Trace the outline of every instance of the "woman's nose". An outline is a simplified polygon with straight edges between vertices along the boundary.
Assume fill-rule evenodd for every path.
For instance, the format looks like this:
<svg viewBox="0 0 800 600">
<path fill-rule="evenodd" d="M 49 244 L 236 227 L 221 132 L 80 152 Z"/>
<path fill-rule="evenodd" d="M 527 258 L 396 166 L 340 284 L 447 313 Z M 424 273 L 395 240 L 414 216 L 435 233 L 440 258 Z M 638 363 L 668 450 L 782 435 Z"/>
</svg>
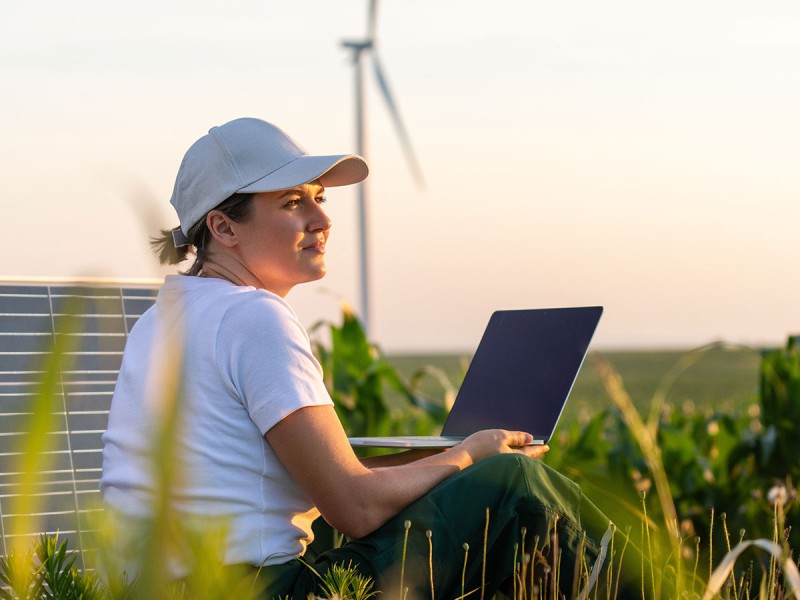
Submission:
<svg viewBox="0 0 800 600">
<path fill-rule="evenodd" d="M 332 224 L 331 220 L 325 211 L 320 205 L 316 205 L 315 211 L 309 222 L 309 226 L 308 227 L 310 231 L 325 231 L 331 228 Z"/>
</svg>

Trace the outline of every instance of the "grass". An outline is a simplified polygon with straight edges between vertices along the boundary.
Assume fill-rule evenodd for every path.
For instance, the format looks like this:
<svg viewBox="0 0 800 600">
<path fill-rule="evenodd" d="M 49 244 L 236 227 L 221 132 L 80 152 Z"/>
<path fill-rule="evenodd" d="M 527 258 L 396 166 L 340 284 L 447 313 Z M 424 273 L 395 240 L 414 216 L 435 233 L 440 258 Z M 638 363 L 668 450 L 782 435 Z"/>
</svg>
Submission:
<svg viewBox="0 0 800 600">
<path fill-rule="evenodd" d="M 641 528 L 640 546 L 645 548 L 655 578 L 673 578 L 677 587 L 677 597 L 699 598 L 710 584 L 704 597 L 745 598 L 782 598 L 798 592 L 789 540 L 791 526 L 783 523 L 795 500 L 791 498 L 779 509 L 769 498 L 772 488 L 794 490 L 791 480 L 780 475 L 763 487 L 764 496 L 754 496 L 763 480 L 762 457 L 783 447 L 765 427 L 778 431 L 788 430 L 781 420 L 770 427 L 763 412 L 762 353 L 754 349 L 716 344 L 695 351 L 591 352 L 572 392 L 559 432 L 558 443 L 565 441 L 569 447 L 562 457 L 560 445 L 553 457 L 570 476 L 577 476 L 601 497 L 607 508 L 610 503 L 634 521 L 633 530 Z M 750 418 L 750 428 L 731 468 L 731 478 L 754 472 L 738 483 L 717 475 L 713 486 L 694 477 L 695 496 L 686 493 L 676 481 L 687 482 L 701 465 L 708 476 L 721 462 L 716 453 L 734 456 L 727 445 L 737 440 L 723 442 L 719 430 L 741 433 L 742 423 Z M 404 356 L 388 357 L 403 375 L 410 376 L 420 364 L 431 363 L 459 382 L 469 361 L 456 355 Z M 618 487 L 638 460 L 641 483 L 652 487 L 646 503 L 644 494 L 638 511 L 633 502 L 620 503 Z M 761 531 L 737 530 L 738 538 L 732 538 L 725 512 L 719 510 L 714 530 L 714 504 L 702 504 L 712 498 L 702 487 L 725 492 L 727 485 L 729 493 L 716 497 L 739 523 L 746 513 L 751 522 L 761 520 Z M 612 460 L 620 467 L 616 481 L 604 474 L 592 482 L 592 472 L 583 470 L 572 461 L 593 456 L 598 468 L 606 474 Z M 684 530 L 688 520 L 678 521 L 677 499 L 682 510 L 692 507 L 695 524 L 706 523 L 706 528 Z M 776 472 L 785 473 L 794 459 L 772 461 Z M 613 401 L 609 421 L 598 421 L 600 410 L 608 410 L 608 398 Z M 439 384 L 432 380 L 424 383 L 423 391 L 435 394 Z M 771 539 L 762 536 L 768 519 L 774 521 Z M 642 592 L 643 599 L 658 596 L 654 588 Z M 664 455 L 675 461 L 666 470 L 662 461 Z M 609 423 L 620 423 L 624 429 L 607 429 Z M 713 440 L 704 457 L 705 439 Z M 581 451 L 581 439 L 593 440 Z M 763 553 L 753 557 L 753 548 Z M 784 393 L 780 383 L 776 393 Z M 781 583 L 786 575 L 787 588 Z M 707 514 L 698 518 L 698 510 Z"/>
<path fill-rule="evenodd" d="M 652 401 L 698 407 L 741 406 L 755 399 L 760 356 L 752 350 L 714 347 L 701 353 L 609 353 L 592 355 L 574 389 L 570 419 L 580 420 L 583 409 L 594 412 L 610 398 L 641 455 L 654 485 L 649 495 L 642 494 L 637 527 L 628 529 L 637 545 L 644 550 L 641 598 L 659 598 L 665 581 L 674 591 L 663 599 L 684 598 L 695 600 L 720 597 L 734 600 L 800 597 L 800 577 L 788 540 L 786 515 L 793 499 L 791 483 L 782 492 L 779 484 L 760 502 L 771 511 L 772 538 L 746 537 L 743 531 L 732 541 L 724 513 L 720 514 L 725 545 L 713 547 L 714 518 L 707 532 L 687 534 L 679 528 L 673 491 L 661 456 L 659 411 L 652 411 Z M 199 531 L 184 527 L 170 508 L 169 495 L 174 472 L 173 426 L 179 416 L 180 358 L 174 358 L 175 370 L 162 387 L 166 397 L 163 430 L 155 441 L 160 449 L 154 467 L 160 485 L 155 518 L 133 533 L 140 539 L 139 578 L 125 584 L 120 559 L 123 538 L 111 515 L 98 525 L 97 553 L 108 577 L 98 578 L 97 572 L 78 567 L 77 556 L 54 537 L 43 537 L 35 548 L 16 546 L 10 556 L 0 559 L 0 599 L 76 598 L 104 600 L 114 598 L 246 598 L 258 595 L 252 581 L 222 568 L 217 559 L 223 545 L 224 523 Z M 515 573 L 513 600 L 557 597 L 559 542 L 558 538 L 535 541 L 533 553 L 514 552 Z M 33 486 L 41 469 L 40 461 L 53 392 L 47 383 L 58 369 L 55 365 L 38 392 L 21 471 Z M 366 599 L 375 594 L 370 582 L 342 564 L 321 575 L 324 598 Z M 610 573 L 590 595 L 577 588 L 569 597 L 615 598 L 621 560 L 630 538 L 619 539 L 611 539 L 605 568 Z M 458 357 L 391 357 L 391 361 L 408 378 L 422 364 L 431 364 L 458 382 L 465 367 Z M 339 389 L 340 396 L 379 402 L 380 380 L 364 378 L 355 369 Z M 390 374 L 389 386 L 397 379 L 352 330 L 341 334 L 345 345 L 356 338 L 365 371 L 371 375 Z M 174 583 L 166 566 L 175 551 L 190 564 L 199 565 L 185 581 Z M 434 376 L 422 380 L 430 395 L 441 398 L 447 386 Z M 464 548 L 463 560 L 486 562 L 486 543 L 482 548 Z M 577 579 L 584 588 L 596 570 L 581 560 Z M 483 598 L 483 587 L 462 591 L 462 597 Z M 779 409 L 787 401 L 778 385 L 774 402 Z M 432 598 L 436 594 L 432 570 L 428 575 Z M 53 364 L 65 359 L 64 353 L 56 351 L 52 357 Z M 375 421 L 391 421 L 391 415 L 384 410 Z M 462 573 L 462 558 L 457 556 L 452 564 Z M 406 597 L 402 574 L 399 597 Z M 793 372 L 791 381 L 800 382 L 800 373 Z M 617 360 L 622 377 L 611 365 Z M 750 559 L 749 568 L 741 562 L 743 556 Z M 785 365 L 800 365 L 794 358 Z M 548 545 L 550 554 L 541 551 Z"/>
</svg>

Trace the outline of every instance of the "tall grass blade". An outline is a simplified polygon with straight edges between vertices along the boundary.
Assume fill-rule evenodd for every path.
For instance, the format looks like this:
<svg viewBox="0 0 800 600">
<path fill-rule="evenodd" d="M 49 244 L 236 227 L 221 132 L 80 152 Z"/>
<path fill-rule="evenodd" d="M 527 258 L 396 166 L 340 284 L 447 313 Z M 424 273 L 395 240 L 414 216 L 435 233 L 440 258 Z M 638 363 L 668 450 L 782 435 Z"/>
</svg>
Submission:
<svg viewBox="0 0 800 600">
<path fill-rule="evenodd" d="M 402 600 L 404 596 L 405 582 L 405 569 L 407 553 L 408 539 L 411 522 L 409 519 L 404 522 L 404 535 L 401 561 L 401 565 L 399 598 Z"/>
<path fill-rule="evenodd" d="M 166 597 L 168 585 L 172 578 L 170 563 L 175 560 L 174 553 L 183 547 L 179 524 L 175 517 L 172 506 L 172 498 L 182 474 L 178 468 L 177 434 L 180 423 L 182 388 L 182 330 L 178 324 L 179 335 L 171 336 L 160 349 L 163 369 L 153 377 L 160 394 L 157 400 L 158 417 L 153 441 L 155 449 L 152 455 L 151 467 L 153 471 L 155 494 L 152 515 L 141 556 L 143 560 L 136 589 L 143 599 L 148 592 L 152 598 Z"/>
<path fill-rule="evenodd" d="M 428 542 L 429 551 L 428 560 L 429 574 L 431 594 L 431 600 L 435 599 L 434 581 L 433 562 L 432 534 L 433 532 L 429 529 L 425 531 Z"/>
<path fill-rule="evenodd" d="M 622 415 L 625 422 L 642 453 L 654 482 L 667 532 L 667 536 L 672 549 L 671 554 L 679 560 L 680 535 L 677 527 L 678 517 L 667 474 L 662 460 L 655 433 L 645 424 L 624 387 L 621 376 L 607 361 L 596 355 L 593 360 L 593 365 L 607 393 Z M 650 556 L 651 565 L 654 557 Z"/>
<path fill-rule="evenodd" d="M 727 524 L 727 513 L 723 512 L 721 516 L 722 518 L 724 536 L 726 544 L 727 552 L 731 551 L 730 537 Z M 734 597 L 738 597 L 737 584 L 735 574 L 732 574 L 730 579 L 733 593 Z"/>
<path fill-rule="evenodd" d="M 488 537 L 490 513 L 488 506 L 485 511 L 485 524 L 483 546 L 482 571 L 481 574 L 481 592 L 480 596 L 481 600 L 484 600 L 486 579 L 486 569 L 487 557 Z"/>
<path fill-rule="evenodd" d="M 710 511 L 709 538 L 709 560 L 708 569 L 709 579 L 713 571 L 713 535 L 715 512 L 713 506 Z"/>
<path fill-rule="evenodd" d="M 520 531 L 521 535 L 520 542 L 514 544 L 514 571 L 516 574 L 517 568 L 517 557 L 519 550 L 521 550 L 520 563 L 520 597 L 525 598 L 527 594 L 525 579 L 527 565 L 530 563 L 532 569 L 533 567 L 533 562 L 531 557 L 526 563 L 526 559 L 529 555 L 525 552 L 525 542 L 527 534 L 527 527 L 522 527 Z M 514 588 L 516 589 L 517 578 L 515 574 L 513 580 Z"/>
<path fill-rule="evenodd" d="M 630 540 L 630 529 L 626 530 L 625 541 L 618 562 L 618 566 L 615 585 L 614 598 L 618 596 L 619 592 L 619 588 L 621 580 L 622 574 L 622 568 L 625 552 L 627 548 L 628 544 Z"/>
<path fill-rule="evenodd" d="M 751 547 L 756 547 L 768 553 L 770 557 L 781 565 L 786 580 L 792 592 L 796 598 L 800 598 L 800 571 L 791 556 L 786 555 L 780 545 L 772 541 L 764 539 L 742 541 L 730 551 L 726 555 L 711 575 L 702 600 L 710 600 L 717 594 L 728 579 L 734 567 L 736 561 L 743 552 Z M 766 580 L 762 578 L 762 584 L 766 586 Z"/>
<path fill-rule="evenodd" d="M 602 538 L 600 544 L 600 551 L 596 560 L 593 566 L 586 586 L 578 596 L 578 600 L 586 600 L 590 592 L 595 586 L 600 573 L 603 568 L 609 550 L 609 546 L 612 542 L 616 529 L 613 524 L 609 524 L 609 526 Z"/>
<path fill-rule="evenodd" d="M 464 559 L 461 578 L 461 598 L 465 597 L 465 585 L 466 571 L 468 562 L 469 548 L 469 544 L 465 542 L 463 545 L 464 553 Z"/>
<path fill-rule="evenodd" d="M 643 523 L 646 535 L 647 546 L 648 554 L 653 598 L 657 597 L 655 588 L 656 582 L 654 570 L 654 558 L 653 549 L 650 532 L 650 528 L 648 524 L 647 516 L 646 497 L 646 492 L 642 491 L 640 494 L 645 519 Z"/>
</svg>

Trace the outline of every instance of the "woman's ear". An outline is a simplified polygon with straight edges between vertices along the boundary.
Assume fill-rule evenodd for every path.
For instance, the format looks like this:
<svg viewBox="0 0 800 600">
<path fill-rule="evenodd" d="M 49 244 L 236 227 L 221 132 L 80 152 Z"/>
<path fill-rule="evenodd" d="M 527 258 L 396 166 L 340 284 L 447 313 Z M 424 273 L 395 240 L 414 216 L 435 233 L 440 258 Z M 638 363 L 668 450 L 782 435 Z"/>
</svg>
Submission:
<svg viewBox="0 0 800 600">
<path fill-rule="evenodd" d="M 226 247 L 234 247 L 238 242 L 236 234 L 233 228 L 231 219 L 226 215 L 220 211 L 216 210 L 211 210 L 206 217 L 206 225 L 213 238 Z"/>
</svg>

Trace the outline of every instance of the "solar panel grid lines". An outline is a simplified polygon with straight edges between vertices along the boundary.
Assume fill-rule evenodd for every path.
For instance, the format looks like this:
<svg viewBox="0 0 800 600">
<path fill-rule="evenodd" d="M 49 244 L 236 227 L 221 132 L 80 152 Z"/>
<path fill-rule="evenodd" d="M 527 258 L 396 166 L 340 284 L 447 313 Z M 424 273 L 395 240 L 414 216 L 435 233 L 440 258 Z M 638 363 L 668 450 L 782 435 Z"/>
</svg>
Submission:
<svg viewBox="0 0 800 600">
<path fill-rule="evenodd" d="M 0 535 L 3 539 L 2 554 L 8 553 L 6 540 L 15 537 L 37 538 L 41 533 L 58 533 L 61 539 L 69 538 L 71 548 L 84 548 L 83 534 L 91 527 L 82 517 L 100 510 L 99 480 L 101 473 L 103 433 L 127 335 L 138 318 L 154 303 L 158 288 L 158 282 L 54 281 L 32 280 L 0 281 L 0 440 Z M 42 379 L 47 375 L 46 363 L 56 342 L 66 343 L 65 362 L 60 365 L 56 391 L 52 399 L 59 405 L 50 415 L 58 424 L 49 433 L 50 449 L 43 453 L 48 465 L 38 475 L 40 484 L 34 494 L 43 507 L 30 512 L 8 513 L 12 506 L 19 506 L 20 483 L 24 472 L 18 468 L 23 458 L 22 443 Z M 21 519 L 33 518 L 37 531 L 14 531 Z"/>
<path fill-rule="evenodd" d="M 39 473 L 41 475 L 58 475 L 62 474 L 70 477 L 70 480 L 79 473 L 97 472 L 98 476 L 96 479 L 82 479 L 82 480 L 75 478 L 75 482 L 82 482 L 99 480 L 100 469 L 75 469 L 74 471 L 67 469 L 54 469 L 44 470 Z M 13 483 L 4 483 L 3 479 L 7 477 L 11 478 L 18 477 L 25 473 L 21 472 L 9 472 L 0 474 L 0 489 L 6 486 L 16 485 Z"/>
</svg>

